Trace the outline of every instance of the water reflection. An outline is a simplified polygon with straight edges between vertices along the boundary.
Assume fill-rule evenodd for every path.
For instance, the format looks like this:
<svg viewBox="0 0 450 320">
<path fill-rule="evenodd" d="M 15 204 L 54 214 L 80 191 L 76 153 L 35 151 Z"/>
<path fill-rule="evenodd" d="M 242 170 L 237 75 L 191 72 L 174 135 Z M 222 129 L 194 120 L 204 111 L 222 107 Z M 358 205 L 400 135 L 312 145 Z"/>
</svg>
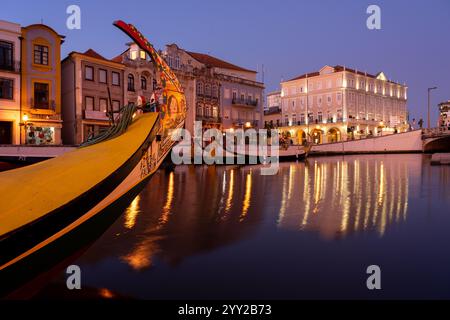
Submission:
<svg viewBox="0 0 450 320">
<path fill-rule="evenodd" d="M 198 167 L 177 167 L 174 172 L 166 173 L 162 171 L 158 172 L 148 185 L 150 186 L 136 198 L 127 210 L 124 219 L 123 225 L 128 229 L 132 215 L 137 223 L 132 233 L 111 229 L 111 233 L 120 234 L 121 241 L 130 241 L 131 245 L 121 255 L 121 260 L 126 263 L 134 270 L 138 271 L 146 269 L 153 265 L 155 256 L 174 264 L 180 263 L 185 257 L 235 241 L 240 238 L 251 235 L 247 227 L 257 225 L 256 221 L 262 218 L 261 206 L 252 201 L 253 193 L 253 180 L 258 176 L 253 174 L 251 169 L 235 167 L 230 168 Z M 131 214 L 140 211 L 146 214 Z M 263 190 L 259 188 L 260 199 Z"/>
<path fill-rule="evenodd" d="M 425 276 L 422 267 L 412 270 L 402 278 L 404 264 L 422 266 L 438 261 L 424 283 L 429 283 L 429 289 L 448 293 L 448 285 L 441 280 L 447 278 L 450 253 L 445 246 L 435 247 L 436 239 L 444 243 L 449 241 L 448 227 L 450 220 L 447 210 L 450 205 L 450 167 L 431 167 L 427 155 L 371 155 L 359 156 L 312 158 L 306 163 L 282 163 L 278 175 L 262 177 L 259 166 L 179 166 L 172 172 L 158 171 L 145 188 L 131 203 L 128 209 L 84 255 L 72 263 L 80 266 L 85 274 L 86 285 L 99 290 L 107 288 L 116 295 L 150 298 L 237 298 L 282 298 L 340 297 L 347 292 L 349 298 L 361 297 L 360 271 L 374 261 L 388 267 L 384 278 L 392 284 L 389 291 L 383 290 L 383 294 L 407 297 L 414 292 L 415 297 L 422 294 L 409 285 L 411 279 Z M 391 288 L 406 288 L 399 294 Z M 58 281 L 65 289 L 65 277 Z M 101 295 L 108 297 L 109 292 L 101 291 Z M 335 263 L 336 268 L 328 268 Z"/>
<path fill-rule="evenodd" d="M 278 224 L 280 228 L 317 231 L 326 238 L 341 237 L 351 233 L 363 231 L 374 230 L 382 237 L 389 225 L 406 219 L 408 204 L 409 183 L 408 163 L 400 161 L 385 163 L 384 159 L 379 161 L 366 157 L 360 159 L 339 158 L 334 161 L 318 158 L 311 160 L 306 165 L 292 164 L 281 170 L 283 184 Z M 298 195 L 293 197 L 292 193 Z"/>
</svg>

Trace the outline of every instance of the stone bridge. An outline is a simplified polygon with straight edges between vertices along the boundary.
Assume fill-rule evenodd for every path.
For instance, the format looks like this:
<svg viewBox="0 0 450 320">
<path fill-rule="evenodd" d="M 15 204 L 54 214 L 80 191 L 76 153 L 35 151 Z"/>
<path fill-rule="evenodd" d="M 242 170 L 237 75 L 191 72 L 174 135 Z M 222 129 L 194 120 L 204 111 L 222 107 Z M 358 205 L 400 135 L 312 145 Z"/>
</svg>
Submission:
<svg viewBox="0 0 450 320">
<path fill-rule="evenodd" d="M 423 151 L 427 153 L 444 152 L 450 152 L 450 130 L 447 128 L 434 128 L 430 129 L 424 129 L 422 135 L 423 147 Z"/>
</svg>

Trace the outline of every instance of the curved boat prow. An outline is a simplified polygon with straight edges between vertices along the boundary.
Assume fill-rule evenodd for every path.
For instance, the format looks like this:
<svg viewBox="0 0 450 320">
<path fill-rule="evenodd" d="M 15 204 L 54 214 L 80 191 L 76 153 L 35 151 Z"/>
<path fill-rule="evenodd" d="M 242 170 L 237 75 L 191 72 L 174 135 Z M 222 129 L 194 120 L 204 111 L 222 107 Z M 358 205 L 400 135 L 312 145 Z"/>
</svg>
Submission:
<svg viewBox="0 0 450 320">
<path fill-rule="evenodd" d="M 156 171 L 175 143 L 170 137 L 170 130 L 183 127 L 186 111 L 185 97 L 181 86 L 177 78 L 157 52 L 135 27 L 117 20 L 114 24 L 130 36 L 150 56 L 159 76 L 157 80 L 158 86 L 154 93 L 157 98 L 154 108 L 157 112 L 148 112 L 138 115 L 134 113 L 135 109 L 123 108 L 128 111 L 123 120 L 106 134 L 78 149 L 49 160 L 18 169 L 0 173 L 0 278 L 4 271 L 25 263 L 38 254 L 41 249 L 65 236 L 114 203 L 135 187 L 150 177 Z"/>
</svg>

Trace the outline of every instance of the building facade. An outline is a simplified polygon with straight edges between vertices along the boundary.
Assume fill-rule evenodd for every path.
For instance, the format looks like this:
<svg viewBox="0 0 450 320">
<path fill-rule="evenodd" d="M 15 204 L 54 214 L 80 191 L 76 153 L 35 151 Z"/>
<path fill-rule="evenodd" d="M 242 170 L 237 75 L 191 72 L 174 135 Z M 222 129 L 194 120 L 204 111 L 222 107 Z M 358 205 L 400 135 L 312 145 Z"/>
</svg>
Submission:
<svg viewBox="0 0 450 320">
<path fill-rule="evenodd" d="M 256 80 L 256 72 L 243 68 L 209 55 L 183 50 L 175 44 L 166 45 L 164 56 L 168 64 L 174 71 L 185 89 L 187 107 L 186 128 L 192 132 L 194 121 L 202 121 L 203 129 L 216 128 L 222 130 L 233 128 L 257 128 L 262 126 L 263 105 L 262 100 L 264 85 Z"/>
<path fill-rule="evenodd" d="M 267 104 L 264 110 L 264 127 L 269 129 L 272 128 L 276 128 L 282 126 L 282 122 L 281 101 L 281 91 L 275 91 L 267 94 L 266 99 Z"/>
<path fill-rule="evenodd" d="M 60 35 L 53 29 L 43 24 L 35 24 L 22 28 L 21 59 L 21 110 L 24 135 L 23 142 L 29 145 L 62 144 L 61 133 L 62 126 L 61 81 L 61 45 L 64 41 L 64 36 Z"/>
<path fill-rule="evenodd" d="M 124 100 L 125 104 L 135 104 L 140 105 L 150 101 L 156 80 L 155 79 L 155 71 L 153 65 L 145 51 L 141 50 L 135 43 L 127 43 L 128 48 L 120 55 L 112 59 L 112 61 L 125 65 L 124 78 L 125 82 L 124 89 Z"/>
<path fill-rule="evenodd" d="M 439 127 L 449 128 L 450 130 L 450 100 L 448 100 L 448 101 L 440 103 L 438 106 L 439 106 Z"/>
<path fill-rule="evenodd" d="M 325 66 L 316 72 L 305 74 L 281 83 L 282 118 L 284 130 L 288 130 L 295 143 L 303 143 L 308 133 L 314 143 L 321 143 L 334 142 L 405 131 L 408 129 L 407 118 L 407 86 L 388 80 L 383 72 L 373 75 L 363 72 L 339 66 Z"/>
<path fill-rule="evenodd" d="M 71 52 L 62 62 L 62 101 L 64 105 L 63 114 L 64 125 L 63 128 L 63 139 L 65 144 L 77 145 L 85 141 L 90 137 L 97 134 L 103 129 L 111 125 L 109 114 L 114 111 L 118 111 L 125 103 L 124 92 L 125 65 L 105 58 L 90 48 L 85 53 Z"/>
<path fill-rule="evenodd" d="M 0 145 L 5 144 L 20 144 L 21 126 L 21 116 L 20 112 L 21 100 L 20 89 L 21 83 L 20 70 L 21 52 L 20 48 L 21 28 L 19 24 L 12 23 L 0 20 Z"/>
</svg>

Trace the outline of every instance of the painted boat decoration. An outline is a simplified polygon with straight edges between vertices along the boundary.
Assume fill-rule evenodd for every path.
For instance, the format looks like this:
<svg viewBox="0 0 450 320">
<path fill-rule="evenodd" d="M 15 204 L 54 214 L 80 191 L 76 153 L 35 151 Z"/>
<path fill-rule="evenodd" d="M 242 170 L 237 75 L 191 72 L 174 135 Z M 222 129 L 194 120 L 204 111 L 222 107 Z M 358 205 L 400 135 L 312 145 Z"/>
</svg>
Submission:
<svg viewBox="0 0 450 320">
<path fill-rule="evenodd" d="M 138 109 L 133 106 L 125 106 L 120 117 L 120 121 L 100 136 L 95 137 L 76 150 L 64 154 L 56 158 L 25 167 L 0 173 L 0 278 L 18 265 L 25 269 L 27 262 L 42 249 L 69 234 L 118 201 L 126 194 L 151 177 L 169 153 L 174 144 L 170 136 L 170 130 L 183 127 L 186 113 L 186 105 L 184 93 L 178 79 L 154 48 L 134 26 L 117 20 L 114 25 L 126 33 L 143 50 L 150 56 L 156 72 L 158 86 L 154 94 L 155 101 Z"/>
</svg>

